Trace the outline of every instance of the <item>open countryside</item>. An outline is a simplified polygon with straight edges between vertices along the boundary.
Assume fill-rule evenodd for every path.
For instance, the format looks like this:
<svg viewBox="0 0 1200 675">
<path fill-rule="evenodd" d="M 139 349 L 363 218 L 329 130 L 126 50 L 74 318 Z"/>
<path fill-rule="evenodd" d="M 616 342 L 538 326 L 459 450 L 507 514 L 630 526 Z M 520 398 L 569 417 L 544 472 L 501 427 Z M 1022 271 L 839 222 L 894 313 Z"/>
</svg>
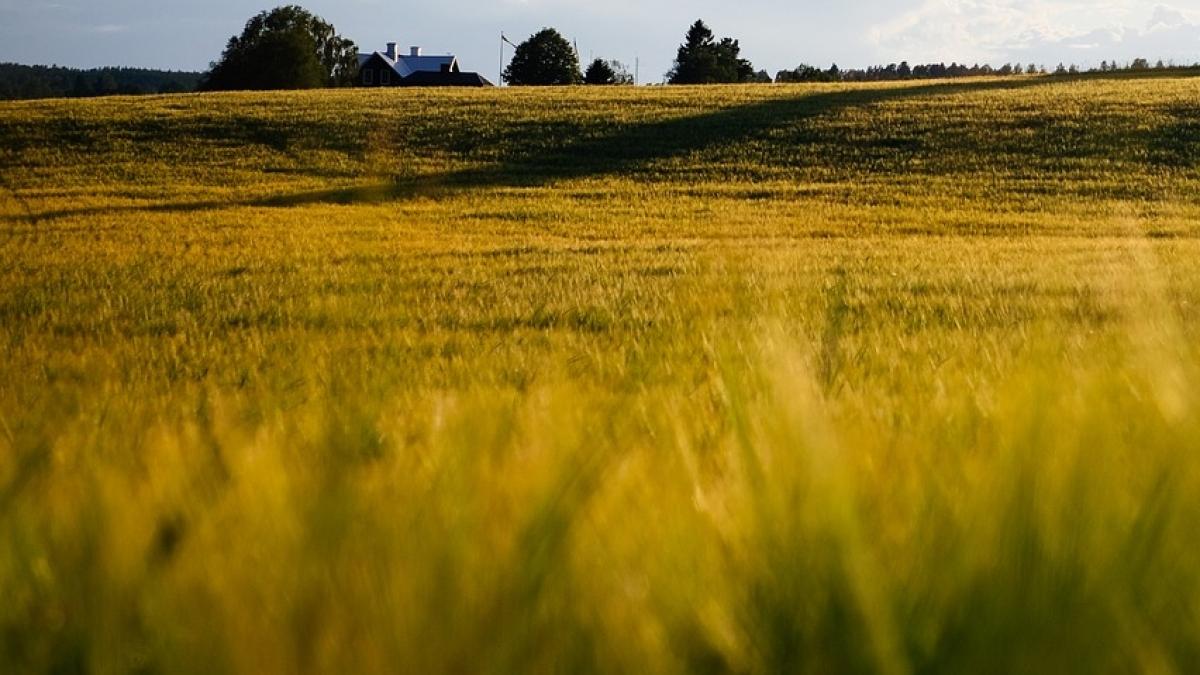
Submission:
<svg viewBox="0 0 1200 675">
<path fill-rule="evenodd" d="M 108 671 L 138 653 L 153 663 L 244 671 L 293 670 L 308 662 L 359 673 L 402 662 L 421 672 L 471 667 L 527 673 L 570 662 L 578 670 L 967 670 L 1137 669 L 1144 659 L 1191 664 L 1200 573 L 1195 547 L 1198 327 L 1196 81 L 1185 79 L 1033 80 L 1008 83 L 659 90 L 431 92 L 400 106 L 387 93 L 225 94 L 218 108 L 204 98 L 8 104 L 3 112 L 6 159 L 3 404 L 5 658 L 24 666 L 73 655 Z"/>
<path fill-rule="evenodd" d="M 890 81 L 708 86 L 354 88 L 0 102 L 0 672 L 191 673 L 1188 673 L 1200 668 L 1200 82 L 1189 69 Z"/>
</svg>

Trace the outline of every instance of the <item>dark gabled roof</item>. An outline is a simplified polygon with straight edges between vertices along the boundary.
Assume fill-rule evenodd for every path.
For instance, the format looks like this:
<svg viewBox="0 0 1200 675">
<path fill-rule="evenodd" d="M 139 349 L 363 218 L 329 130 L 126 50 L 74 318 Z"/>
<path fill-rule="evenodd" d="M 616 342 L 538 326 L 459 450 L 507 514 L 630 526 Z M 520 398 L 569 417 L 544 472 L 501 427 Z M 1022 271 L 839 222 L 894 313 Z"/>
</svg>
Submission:
<svg viewBox="0 0 1200 675">
<path fill-rule="evenodd" d="M 423 71 L 416 72 L 401 80 L 400 86 L 425 86 L 466 87 L 489 87 L 494 85 L 484 77 L 475 72 L 436 72 Z"/>
</svg>

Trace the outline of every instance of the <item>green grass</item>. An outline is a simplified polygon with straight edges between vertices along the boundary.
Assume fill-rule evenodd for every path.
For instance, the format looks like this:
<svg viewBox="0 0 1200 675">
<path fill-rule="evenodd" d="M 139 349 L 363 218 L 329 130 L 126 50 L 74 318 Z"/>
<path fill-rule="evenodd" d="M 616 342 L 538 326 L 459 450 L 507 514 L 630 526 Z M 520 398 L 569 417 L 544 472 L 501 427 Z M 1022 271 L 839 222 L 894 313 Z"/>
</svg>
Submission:
<svg viewBox="0 0 1200 675">
<path fill-rule="evenodd" d="M 1162 76 L 1013 79 L 879 85 L 234 94 L 0 104 L 0 672 L 823 673 L 1191 672 L 1200 669 L 1200 111 L 1196 79 Z"/>
</svg>

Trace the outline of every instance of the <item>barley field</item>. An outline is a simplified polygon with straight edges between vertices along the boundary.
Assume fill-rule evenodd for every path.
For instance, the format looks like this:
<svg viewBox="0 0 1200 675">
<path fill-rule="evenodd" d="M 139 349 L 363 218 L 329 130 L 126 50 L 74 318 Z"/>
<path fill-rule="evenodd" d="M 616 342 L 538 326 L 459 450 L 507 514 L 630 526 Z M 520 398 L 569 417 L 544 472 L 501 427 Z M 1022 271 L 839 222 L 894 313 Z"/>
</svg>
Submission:
<svg viewBox="0 0 1200 675">
<path fill-rule="evenodd" d="M 1184 673 L 1200 671 L 1200 80 L 1175 73 L 1150 77 L 1036 77 L 865 85 L 223 94 L 0 104 L 0 673 Z"/>
</svg>

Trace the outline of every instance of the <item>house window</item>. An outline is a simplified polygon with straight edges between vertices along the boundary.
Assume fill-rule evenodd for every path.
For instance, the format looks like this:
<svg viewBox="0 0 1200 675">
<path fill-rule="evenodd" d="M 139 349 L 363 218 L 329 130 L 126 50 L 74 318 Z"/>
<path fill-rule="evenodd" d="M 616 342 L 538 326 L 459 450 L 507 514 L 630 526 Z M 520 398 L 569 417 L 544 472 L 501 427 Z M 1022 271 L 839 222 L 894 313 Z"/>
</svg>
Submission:
<svg viewBox="0 0 1200 675">
<path fill-rule="evenodd" d="M 369 86 L 374 83 L 373 78 L 373 71 L 365 68 L 362 72 L 363 84 Z"/>
<path fill-rule="evenodd" d="M 380 83 L 383 85 L 390 85 L 390 72 L 386 70 L 380 72 Z"/>
</svg>

